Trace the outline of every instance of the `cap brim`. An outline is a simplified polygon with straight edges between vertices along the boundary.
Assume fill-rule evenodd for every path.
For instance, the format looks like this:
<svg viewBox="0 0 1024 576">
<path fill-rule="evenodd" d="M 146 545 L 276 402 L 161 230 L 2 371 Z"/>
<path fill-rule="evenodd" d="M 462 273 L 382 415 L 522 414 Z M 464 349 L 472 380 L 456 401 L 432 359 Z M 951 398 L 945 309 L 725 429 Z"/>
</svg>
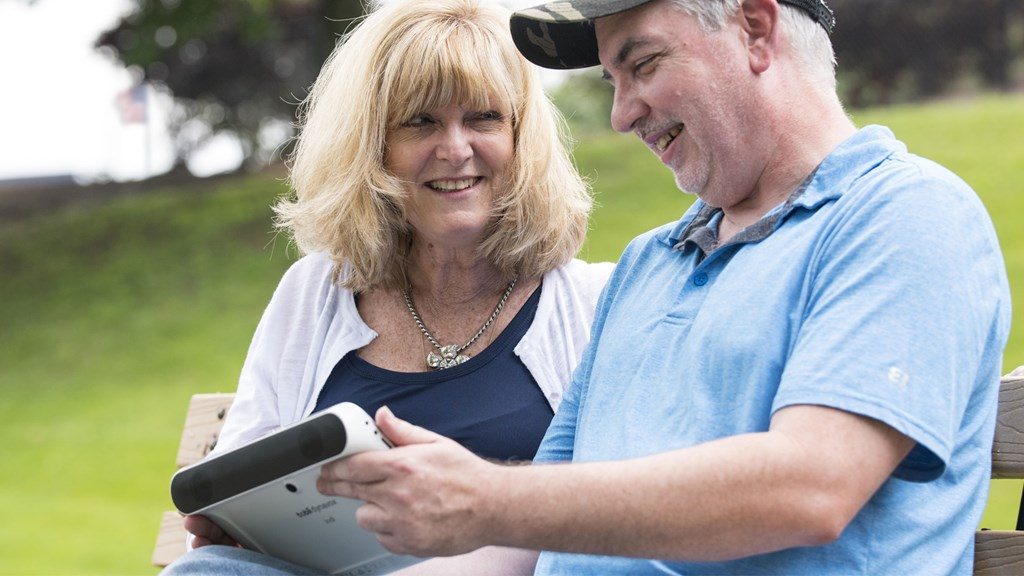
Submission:
<svg viewBox="0 0 1024 576">
<path fill-rule="evenodd" d="M 557 69 L 573 69 L 599 65 L 598 50 L 593 21 L 595 18 L 623 12 L 652 0 L 561 0 L 514 12 L 510 20 L 510 30 L 516 46 L 527 59 L 541 67 Z"/>
</svg>

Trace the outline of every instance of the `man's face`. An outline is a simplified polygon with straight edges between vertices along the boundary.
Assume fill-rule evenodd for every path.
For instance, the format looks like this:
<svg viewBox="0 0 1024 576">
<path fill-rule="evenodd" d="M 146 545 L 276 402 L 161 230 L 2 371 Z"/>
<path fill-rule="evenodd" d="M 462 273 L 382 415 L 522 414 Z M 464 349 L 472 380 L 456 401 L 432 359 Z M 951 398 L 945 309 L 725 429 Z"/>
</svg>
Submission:
<svg viewBox="0 0 1024 576">
<path fill-rule="evenodd" d="M 658 0 L 626 12 L 598 19 L 595 24 L 600 60 L 615 91 L 611 118 L 612 126 L 619 132 L 635 132 L 674 174 L 677 185 L 684 191 L 696 194 L 713 206 L 728 207 L 746 199 L 756 185 L 759 170 L 764 164 L 756 151 L 770 150 L 770 146 L 754 146 L 751 138 L 759 133 L 757 99 L 752 88 L 753 75 L 744 45 L 743 29 L 735 22 L 730 22 L 720 31 L 707 34 L 700 30 L 697 19 L 671 6 L 667 0 Z"/>
</svg>

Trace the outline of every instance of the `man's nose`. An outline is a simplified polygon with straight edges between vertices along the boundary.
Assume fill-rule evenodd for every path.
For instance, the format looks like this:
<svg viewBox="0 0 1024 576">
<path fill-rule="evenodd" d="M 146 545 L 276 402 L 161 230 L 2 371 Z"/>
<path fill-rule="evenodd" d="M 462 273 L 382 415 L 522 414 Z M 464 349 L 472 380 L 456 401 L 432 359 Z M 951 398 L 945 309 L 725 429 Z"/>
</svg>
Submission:
<svg viewBox="0 0 1024 576">
<path fill-rule="evenodd" d="M 648 108 L 644 102 L 634 94 L 634 91 L 630 89 L 617 89 L 614 93 L 610 118 L 613 129 L 623 133 L 634 131 L 638 121 L 647 114 Z"/>
<path fill-rule="evenodd" d="M 472 136 L 463 126 L 453 126 L 444 131 L 441 136 L 441 140 L 436 149 L 436 157 L 440 160 L 448 162 L 456 166 L 463 164 L 473 156 Z"/>
</svg>

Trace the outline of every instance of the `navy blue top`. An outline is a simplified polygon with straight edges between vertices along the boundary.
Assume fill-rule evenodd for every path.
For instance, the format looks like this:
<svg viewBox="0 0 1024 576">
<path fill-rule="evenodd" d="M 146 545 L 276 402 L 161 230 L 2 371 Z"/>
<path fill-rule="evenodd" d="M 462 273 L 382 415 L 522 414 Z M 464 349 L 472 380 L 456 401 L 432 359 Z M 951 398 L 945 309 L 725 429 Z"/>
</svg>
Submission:
<svg viewBox="0 0 1024 576">
<path fill-rule="evenodd" d="M 334 368 L 319 396 L 314 412 L 344 401 L 356 403 L 372 415 L 381 405 L 387 405 L 396 416 L 453 439 L 482 457 L 504 460 L 532 460 L 554 413 L 533 377 L 513 350 L 533 322 L 541 292 L 539 288 L 533 293 L 508 326 L 488 347 L 460 365 L 438 371 L 411 373 L 386 370 L 366 362 L 353 351 L 344 356 Z"/>
</svg>

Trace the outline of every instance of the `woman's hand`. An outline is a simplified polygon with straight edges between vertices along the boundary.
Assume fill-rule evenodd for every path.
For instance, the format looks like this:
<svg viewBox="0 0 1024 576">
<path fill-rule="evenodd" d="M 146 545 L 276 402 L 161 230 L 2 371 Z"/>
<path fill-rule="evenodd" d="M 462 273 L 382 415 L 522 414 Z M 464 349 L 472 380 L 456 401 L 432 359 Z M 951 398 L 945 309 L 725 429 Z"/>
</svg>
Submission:
<svg viewBox="0 0 1024 576">
<path fill-rule="evenodd" d="M 200 515 L 189 515 L 184 517 L 184 528 L 194 536 L 192 547 L 194 549 L 213 544 L 226 546 L 239 547 L 239 544 L 212 521 L 205 517 Z"/>
<path fill-rule="evenodd" d="M 490 507 L 482 489 L 489 488 L 501 467 L 479 458 L 454 441 L 399 419 L 385 407 L 378 411 L 376 417 L 377 426 L 397 447 L 391 450 L 360 453 L 324 466 L 316 484 L 320 493 L 364 500 L 365 504 L 356 513 L 360 527 L 378 534 L 378 540 L 389 550 L 395 553 L 423 556 L 447 556 L 469 552 L 487 543 L 483 537 L 488 525 L 486 510 Z"/>
</svg>

